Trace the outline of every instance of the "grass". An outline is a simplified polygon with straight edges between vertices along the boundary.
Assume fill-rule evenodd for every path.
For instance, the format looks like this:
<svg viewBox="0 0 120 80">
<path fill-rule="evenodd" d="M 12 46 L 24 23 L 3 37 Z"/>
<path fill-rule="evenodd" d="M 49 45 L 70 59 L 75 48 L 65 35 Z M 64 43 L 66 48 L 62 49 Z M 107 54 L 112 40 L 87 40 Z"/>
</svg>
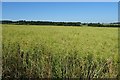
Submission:
<svg viewBox="0 0 120 80">
<path fill-rule="evenodd" d="M 118 74 L 118 65 L 117 67 L 118 61 L 118 28 L 109 28 L 89 27 L 73 27 L 65 26 L 67 27 L 61 26 L 45 26 L 25 25 L 4 25 L 2 26 L 3 32 L 2 52 L 3 58 L 3 73 L 2 77 L 7 78 L 116 78 Z"/>
<path fill-rule="evenodd" d="M 2 76 L 2 25 L 0 23 L 0 79 Z"/>
</svg>

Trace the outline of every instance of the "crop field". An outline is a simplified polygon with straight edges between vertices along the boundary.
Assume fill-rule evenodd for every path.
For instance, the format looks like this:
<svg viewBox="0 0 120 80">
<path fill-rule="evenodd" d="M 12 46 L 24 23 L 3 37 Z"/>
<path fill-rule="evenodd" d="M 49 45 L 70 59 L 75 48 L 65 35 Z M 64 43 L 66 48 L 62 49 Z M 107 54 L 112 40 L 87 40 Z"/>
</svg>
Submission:
<svg viewBox="0 0 120 80">
<path fill-rule="evenodd" d="M 90 27 L 84 26 L 80 27 L 76 27 L 72 26 L 73 27 L 67 26 L 54 26 L 24 25 L 2 25 L 2 50 L 3 62 L 2 60 L 3 66 L 3 72 L 2 77 L 7 78 L 113 78 L 117 77 L 118 73 L 118 28 L 110 28 Z"/>
</svg>

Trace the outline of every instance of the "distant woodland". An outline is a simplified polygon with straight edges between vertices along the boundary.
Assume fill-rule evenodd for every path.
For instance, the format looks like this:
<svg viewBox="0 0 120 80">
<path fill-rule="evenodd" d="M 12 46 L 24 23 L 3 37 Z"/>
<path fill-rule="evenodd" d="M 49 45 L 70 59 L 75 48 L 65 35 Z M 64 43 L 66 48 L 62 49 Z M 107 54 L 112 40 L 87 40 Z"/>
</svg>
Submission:
<svg viewBox="0 0 120 80">
<path fill-rule="evenodd" d="M 114 23 L 105 24 L 101 23 L 103 24 L 99 23 L 88 23 L 74 22 L 57 22 L 43 21 L 27 21 L 23 20 L 15 21 L 5 20 L 1 20 L 3 21 L 0 21 L 1 24 L 9 24 L 22 25 L 49 25 L 62 26 L 83 26 L 83 25 L 95 27 L 120 27 L 120 22 Z"/>
</svg>

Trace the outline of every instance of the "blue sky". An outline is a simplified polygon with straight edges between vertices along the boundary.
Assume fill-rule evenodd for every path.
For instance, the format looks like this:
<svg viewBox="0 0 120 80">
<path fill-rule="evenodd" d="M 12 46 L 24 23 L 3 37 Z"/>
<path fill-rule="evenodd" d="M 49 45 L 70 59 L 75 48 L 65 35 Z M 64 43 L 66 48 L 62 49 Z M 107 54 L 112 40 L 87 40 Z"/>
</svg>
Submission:
<svg viewBox="0 0 120 80">
<path fill-rule="evenodd" d="M 118 3 L 116 2 L 3 2 L 2 5 L 2 19 L 5 20 L 32 20 L 49 21 L 69 21 L 86 22 L 101 22 L 105 23 L 112 22 L 116 22 L 118 19 Z"/>
<path fill-rule="evenodd" d="M 2 2 L 118 2 L 120 0 L 2 0 Z"/>
</svg>

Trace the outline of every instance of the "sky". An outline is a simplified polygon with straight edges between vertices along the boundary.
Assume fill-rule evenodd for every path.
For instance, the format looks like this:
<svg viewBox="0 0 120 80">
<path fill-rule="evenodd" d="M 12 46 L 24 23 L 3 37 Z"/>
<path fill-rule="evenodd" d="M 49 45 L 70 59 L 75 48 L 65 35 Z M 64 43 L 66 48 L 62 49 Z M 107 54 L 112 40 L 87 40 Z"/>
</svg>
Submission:
<svg viewBox="0 0 120 80">
<path fill-rule="evenodd" d="M 5 20 L 35 20 L 46 21 L 50 21 L 65 22 L 63 21 L 72 22 L 97 22 L 104 23 L 117 22 L 118 20 L 118 3 L 116 2 L 2 2 L 2 19 Z"/>
<path fill-rule="evenodd" d="M 2 2 L 118 2 L 120 0 L 2 0 Z"/>
</svg>

